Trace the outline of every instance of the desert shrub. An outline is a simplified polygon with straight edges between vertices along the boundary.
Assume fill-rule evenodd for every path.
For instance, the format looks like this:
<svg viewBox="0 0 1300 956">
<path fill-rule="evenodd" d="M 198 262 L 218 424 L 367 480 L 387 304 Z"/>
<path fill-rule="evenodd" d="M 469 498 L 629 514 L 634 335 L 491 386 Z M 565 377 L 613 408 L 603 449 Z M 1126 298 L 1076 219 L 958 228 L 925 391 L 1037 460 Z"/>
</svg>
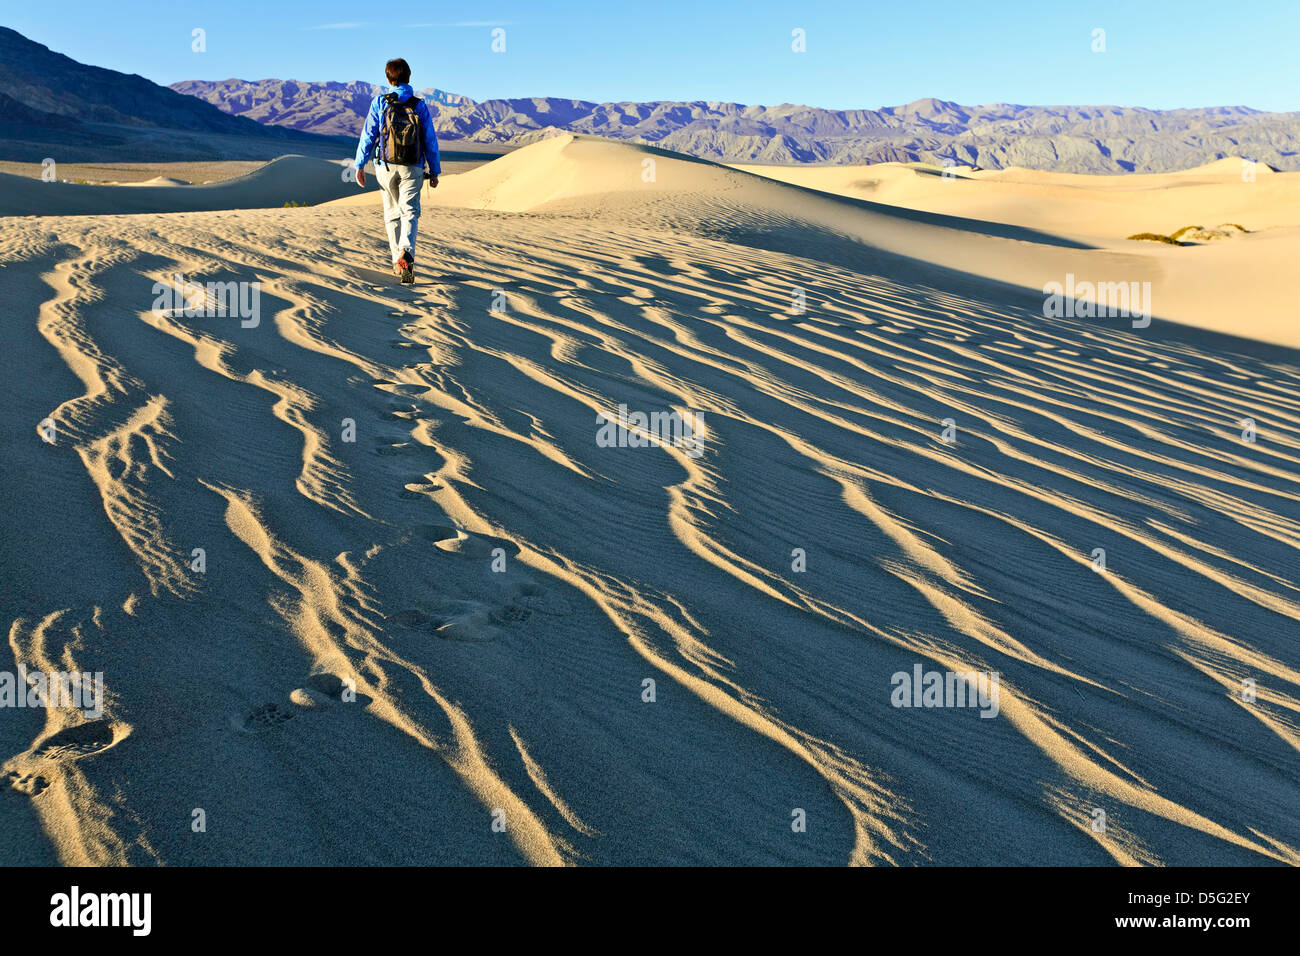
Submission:
<svg viewBox="0 0 1300 956">
<path fill-rule="evenodd" d="M 1149 241 L 1156 241 L 1177 246 L 1182 244 L 1176 239 L 1166 235 L 1145 232 L 1132 235 L 1126 238 L 1130 240 Z"/>
</svg>

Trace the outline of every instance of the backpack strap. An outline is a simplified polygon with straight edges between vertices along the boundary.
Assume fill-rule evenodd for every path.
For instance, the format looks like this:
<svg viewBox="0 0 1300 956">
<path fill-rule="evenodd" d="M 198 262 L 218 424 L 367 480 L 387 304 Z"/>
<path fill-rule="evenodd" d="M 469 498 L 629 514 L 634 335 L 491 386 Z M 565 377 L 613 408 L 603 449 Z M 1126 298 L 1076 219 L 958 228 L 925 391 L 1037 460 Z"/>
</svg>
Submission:
<svg viewBox="0 0 1300 956">
<path fill-rule="evenodd" d="M 385 144 L 386 120 L 381 109 L 381 114 L 377 132 L 375 159 L 382 164 L 383 161 Z M 396 102 L 396 95 L 391 93 L 380 95 L 387 106 L 390 107 Z"/>
</svg>

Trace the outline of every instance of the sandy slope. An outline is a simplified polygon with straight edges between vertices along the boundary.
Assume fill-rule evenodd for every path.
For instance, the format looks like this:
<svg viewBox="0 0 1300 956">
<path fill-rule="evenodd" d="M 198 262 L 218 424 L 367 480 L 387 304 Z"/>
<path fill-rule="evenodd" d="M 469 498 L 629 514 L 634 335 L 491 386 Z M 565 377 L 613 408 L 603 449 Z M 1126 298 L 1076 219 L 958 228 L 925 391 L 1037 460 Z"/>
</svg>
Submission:
<svg viewBox="0 0 1300 956">
<path fill-rule="evenodd" d="M 13 796 L 0 802 L 11 862 L 234 862 L 1299 863 L 1300 622 L 1300 359 L 1295 351 L 1207 337 L 1174 325 L 1043 319 L 1033 277 L 1083 261 L 1160 271 L 1162 259 L 1076 247 L 1060 237 L 847 201 L 633 146 L 570 140 L 541 143 L 445 183 L 425 221 L 422 281 L 402 289 L 375 268 L 386 256 L 371 198 L 315 209 L 0 221 L 0 265 L 9 305 L 0 344 L 17 368 L 6 377 L 1 565 L 9 640 L 2 667 L 102 669 L 111 701 L 98 722 L 57 710 L 2 712 L 0 746 Z M 891 707 L 891 675 L 917 666 L 1000 673 L 1000 713 Z M 177 271 L 198 279 L 262 281 L 261 324 L 151 312 L 153 282 Z M 679 407 L 704 413 L 706 449 L 598 447 L 596 414 L 623 405 L 647 412 Z M 58 424 L 53 446 L 33 434 L 47 415 Z M 1233 697 L 1246 676 L 1259 687 L 1253 704 Z M 1242 442 L 1238 421 L 1256 420 L 1258 441 Z M 807 312 L 791 314 L 793 288 L 806 291 Z M 206 549 L 206 573 L 190 570 L 192 549 Z M 193 809 L 206 810 L 207 832 L 191 831 Z"/>
<path fill-rule="evenodd" d="M 342 180 L 343 163 L 299 156 L 284 156 L 246 174 L 226 180 L 181 188 L 183 182 L 166 176 L 124 187 L 51 182 L 0 172 L 0 216 L 45 215 L 102 215 L 283 207 L 287 202 L 316 204 L 359 191 L 356 183 Z"/>
<path fill-rule="evenodd" d="M 739 166 L 733 167 L 778 180 L 827 192 L 914 209 L 950 214 L 1117 241 L 1139 232 L 1170 233 L 1189 224 L 1211 226 L 1236 220 L 1249 230 L 1300 226 L 1300 173 L 1276 173 L 1264 164 L 1254 165 L 1255 181 L 1242 181 L 1242 160 L 1227 159 L 1178 173 L 1113 176 L 1076 175 L 1015 168 L 997 171 L 975 171 L 956 166 L 945 179 L 941 167 L 893 163 L 865 166 Z"/>
<path fill-rule="evenodd" d="M 1242 181 L 1242 160 L 1229 158 L 1179 173 L 1125 176 L 1084 176 L 1018 169 L 972 172 L 958 168 L 947 180 L 937 168 L 890 164 L 862 167 L 804 167 L 746 166 L 737 168 L 807 188 L 909 209 L 1001 223 L 1071 238 L 1106 252 L 1125 256 L 1123 260 L 1070 257 L 1069 271 L 1090 281 L 1151 281 L 1154 311 L 1161 316 L 1195 326 L 1300 347 L 1300 332 L 1288 279 L 1300 257 L 1300 173 L 1274 173 L 1265 165 L 1254 167 L 1255 181 Z M 1166 235 L 1188 225 L 1211 227 L 1236 222 L 1251 233 L 1233 240 L 1180 248 L 1126 238 L 1146 231 Z M 1043 270 L 1035 260 L 1028 279 Z"/>
</svg>

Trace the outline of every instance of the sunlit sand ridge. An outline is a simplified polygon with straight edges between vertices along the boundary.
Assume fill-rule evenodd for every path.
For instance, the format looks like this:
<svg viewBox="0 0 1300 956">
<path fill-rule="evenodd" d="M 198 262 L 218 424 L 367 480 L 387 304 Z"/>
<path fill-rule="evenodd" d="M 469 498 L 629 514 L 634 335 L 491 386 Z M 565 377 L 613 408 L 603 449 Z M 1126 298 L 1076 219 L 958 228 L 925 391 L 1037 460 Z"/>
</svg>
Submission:
<svg viewBox="0 0 1300 956">
<path fill-rule="evenodd" d="M 1300 361 L 1272 313 L 1234 312 L 1235 341 L 1180 325 L 1168 257 L 1227 249 L 1134 250 L 1041 222 L 891 207 L 626 144 L 558 136 L 453 178 L 427 197 L 416 286 L 402 289 L 388 275 L 373 195 L 318 208 L 0 220 L 0 270 L 7 294 L 4 546 L 8 656 L 0 670 L 103 672 L 103 715 L 33 708 L 0 723 L 7 786 L 0 819 L 25 863 L 507 863 L 1300 864 L 1300 653 Z M 1153 283 L 1153 321 L 1044 317 L 1042 286 L 1068 274 Z M 893 677 L 916 668 L 998 674 L 997 709 L 893 706 Z M 260 321 L 155 308 L 155 285 L 178 273 L 200 281 L 260 282 Z M 699 413 L 702 446 L 603 447 L 598 414 Z M 1216 273 L 1224 302 L 1235 292 L 1230 271 Z"/>
</svg>

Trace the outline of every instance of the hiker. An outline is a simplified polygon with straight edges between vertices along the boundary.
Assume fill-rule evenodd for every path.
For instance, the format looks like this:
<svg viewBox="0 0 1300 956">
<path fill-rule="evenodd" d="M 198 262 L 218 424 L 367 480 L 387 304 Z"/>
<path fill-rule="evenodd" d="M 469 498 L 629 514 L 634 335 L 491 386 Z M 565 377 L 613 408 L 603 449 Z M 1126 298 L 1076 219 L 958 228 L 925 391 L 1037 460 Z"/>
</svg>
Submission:
<svg viewBox="0 0 1300 956">
<path fill-rule="evenodd" d="M 382 196 L 385 225 L 393 262 L 393 271 L 404 285 L 414 283 L 414 253 L 420 210 L 420 192 L 423 179 L 436 189 L 441 171 L 438 144 L 427 104 L 414 96 L 410 82 L 410 67 L 404 59 L 398 58 L 386 62 L 385 72 L 389 85 L 385 92 L 374 98 L 361 135 L 354 163 L 357 183 L 362 189 L 366 186 L 365 164 L 373 157 L 376 181 Z"/>
</svg>

